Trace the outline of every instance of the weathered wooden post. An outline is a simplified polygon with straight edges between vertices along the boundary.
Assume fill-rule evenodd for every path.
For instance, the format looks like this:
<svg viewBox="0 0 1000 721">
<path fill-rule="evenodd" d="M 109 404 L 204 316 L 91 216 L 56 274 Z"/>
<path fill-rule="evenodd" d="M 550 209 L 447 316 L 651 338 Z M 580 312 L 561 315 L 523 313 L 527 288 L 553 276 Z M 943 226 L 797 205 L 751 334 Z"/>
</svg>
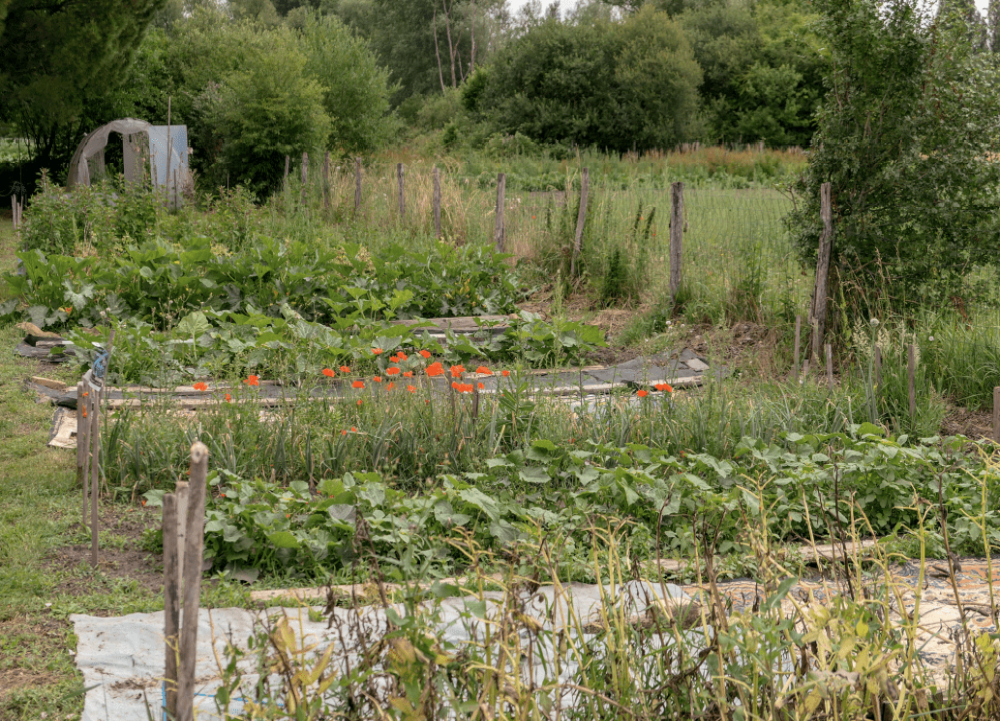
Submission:
<svg viewBox="0 0 1000 721">
<path fill-rule="evenodd" d="M 505 203 L 505 173 L 498 173 L 497 184 L 497 192 L 494 239 L 496 249 L 501 252 L 504 250 L 505 238 L 504 215 Z"/>
<path fill-rule="evenodd" d="M 397 170 L 398 192 L 398 198 L 399 214 L 401 219 L 405 219 L 405 169 L 403 163 L 397 163 Z"/>
<path fill-rule="evenodd" d="M 362 163 L 361 158 L 356 158 L 355 165 L 355 200 L 354 204 L 355 214 L 360 209 L 362 198 Z"/>
<path fill-rule="evenodd" d="M 833 367 L 832 360 L 832 347 L 830 343 L 825 344 L 826 367 L 828 386 L 831 391 L 834 387 Z"/>
<path fill-rule="evenodd" d="M 801 325 L 802 319 L 800 315 L 797 315 L 795 322 L 794 351 L 794 356 L 792 378 L 796 378 L 798 374 L 800 359 L 800 351 Z"/>
<path fill-rule="evenodd" d="M 324 209 L 329 210 L 331 205 L 330 194 L 330 151 L 325 152 L 323 171 L 323 187 Z"/>
<path fill-rule="evenodd" d="M 827 310 L 827 301 L 830 263 L 833 235 L 832 215 L 831 184 L 827 182 L 822 184 L 820 193 L 821 205 L 821 216 L 823 227 L 818 250 L 815 284 L 810 313 L 810 324 L 813 334 L 812 353 L 818 360 L 822 348 Z"/>
<path fill-rule="evenodd" d="M 88 467 L 87 463 L 89 443 L 87 402 L 89 395 L 85 395 L 87 386 L 82 381 L 77 384 L 77 406 L 76 410 L 77 428 L 77 479 L 82 487 L 82 525 L 88 528 L 89 492 L 88 482 L 89 478 Z"/>
<path fill-rule="evenodd" d="M 583 168 L 581 175 L 581 191 L 580 200 L 573 252 L 571 259 L 570 278 L 576 278 L 577 260 L 582 250 L 582 242 L 586 219 L 589 189 L 589 168 Z"/>
<path fill-rule="evenodd" d="M 434 165 L 433 170 L 433 205 L 435 236 L 437 239 L 441 239 L 441 196 L 440 171 L 438 167 Z"/>
<path fill-rule="evenodd" d="M 288 185 L 288 180 L 290 172 L 290 156 L 286 155 L 285 160 L 285 164 L 283 182 L 283 186 L 286 190 Z"/>
<path fill-rule="evenodd" d="M 202 442 L 196 442 L 191 449 L 190 493 L 185 542 L 183 580 L 183 613 L 180 631 L 180 654 L 178 673 L 177 721 L 194 721 L 193 701 L 194 697 L 196 652 L 203 550 L 204 519 L 208 450 Z"/>
<path fill-rule="evenodd" d="M 91 558 L 93 567 L 97 569 L 99 562 L 99 504 L 100 476 L 99 467 L 100 445 L 100 432 L 99 423 L 101 400 L 101 391 L 92 386 L 90 393 L 92 402 L 90 416 L 89 432 L 91 444 L 90 474 L 91 478 Z"/>
<path fill-rule="evenodd" d="M 11 196 L 12 218 L 13 230 L 17 231 L 18 227 L 18 203 L 16 194 L 12 194 Z"/>
<path fill-rule="evenodd" d="M 308 153 L 304 151 L 302 155 L 301 172 L 301 182 L 300 205 L 305 205 L 307 197 L 308 173 Z"/>
<path fill-rule="evenodd" d="M 669 291 L 671 302 L 675 303 L 682 286 L 682 252 L 684 225 L 683 182 L 674 182 L 671 186 L 671 209 L 669 259 Z"/>
<path fill-rule="evenodd" d="M 1000 443 L 1000 387 L 995 387 L 993 391 L 993 404 L 992 411 L 993 433 L 993 439 L 995 443 Z"/>
</svg>

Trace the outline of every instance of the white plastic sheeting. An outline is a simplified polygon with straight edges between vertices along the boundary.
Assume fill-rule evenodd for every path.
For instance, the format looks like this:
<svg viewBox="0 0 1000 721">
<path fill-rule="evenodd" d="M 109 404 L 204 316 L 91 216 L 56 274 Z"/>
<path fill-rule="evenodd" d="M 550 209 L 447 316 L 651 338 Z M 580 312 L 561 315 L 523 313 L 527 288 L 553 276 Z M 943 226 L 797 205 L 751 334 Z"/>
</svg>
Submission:
<svg viewBox="0 0 1000 721">
<path fill-rule="evenodd" d="M 107 618 L 79 615 L 70 616 L 79 642 L 76 657 L 87 691 L 82 721 L 160 721 L 163 717 L 163 686 L 164 660 L 163 611 Z M 331 629 L 326 618 L 311 622 L 307 609 L 278 608 L 260 612 L 231 608 L 199 611 L 195 708 L 198 721 L 218 720 L 214 695 L 220 683 L 219 666 L 226 661 L 224 651 L 228 642 L 244 648 L 255 628 L 284 613 L 304 644 L 317 645 L 313 653 L 323 653 L 331 643 L 336 647 L 333 659 L 338 665 L 355 664 L 365 639 L 378 638 L 388 628 L 384 609 L 368 606 L 359 610 L 335 609 Z M 524 610 L 549 631 L 568 627 L 572 616 L 584 625 L 599 620 L 603 609 L 602 589 L 596 585 L 568 584 L 558 589 L 544 585 L 525 601 Z M 603 599 L 610 599 L 630 616 L 662 603 L 686 604 L 690 598 L 676 585 L 632 581 L 614 590 L 606 586 Z M 484 625 L 469 608 L 475 597 L 459 597 L 435 601 L 435 620 L 445 640 L 459 644 L 483 638 Z M 543 643 L 531 669 L 522 669 L 540 681 L 552 667 L 552 649 Z M 487 604 L 486 619 L 494 617 L 502 595 L 490 592 L 485 598 Z M 561 679 L 567 682 L 576 671 L 573 663 L 563 664 Z M 228 710 L 239 714 L 241 704 L 238 700 Z M 404 606 L 396 605 L 391 608 L 398 614 L 405 614 Z M 568 693 L 564 701 L 570 706 L 576 694 Z"/>
</svg>

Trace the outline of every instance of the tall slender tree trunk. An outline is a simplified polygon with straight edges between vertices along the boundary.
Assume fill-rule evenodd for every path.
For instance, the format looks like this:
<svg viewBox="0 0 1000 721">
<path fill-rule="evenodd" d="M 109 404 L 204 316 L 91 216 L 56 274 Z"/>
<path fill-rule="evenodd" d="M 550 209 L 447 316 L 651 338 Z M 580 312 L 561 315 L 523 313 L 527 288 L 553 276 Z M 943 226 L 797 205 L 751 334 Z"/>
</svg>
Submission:
<svg viewBox="0 0 1000 721">
<path fill-rule="evenodd" d="M 442 0 L 442 4 L 444 9 L 445 17 L 446 36 L 448 41 L 451 66 L 451 73 L 452 87 L 456 89 L 457 85 L 455 66 L 455 48 L 452 40 L 451 29 L 451 20 L 446 0 Z"/>
<path fill-rule="evenodd" d="M 470 30 L 471 34 L 471 46 L 469 66 L 469 72 L 470 76 L 475 71 L 476 42 L 476 34 L 475 36 L 477 17 L 477 10 L 475 0 L 471 0 L 470 4 L 472 9 L 471 16 L 471 26 Z M 991 0 L 991 7 L 993 2 L 998 0 Z"/>
<path fill-rule="evenodd" d="M 445 86 L 443 76 L 443 71 L 441 62 L 441 58 L 438 39 L 436 19 L 436 8 L 434 9 L 433 26 L 436 56 L 439 75 L 439 80 L 443 94 L 445 91 Z"/>
</svg>

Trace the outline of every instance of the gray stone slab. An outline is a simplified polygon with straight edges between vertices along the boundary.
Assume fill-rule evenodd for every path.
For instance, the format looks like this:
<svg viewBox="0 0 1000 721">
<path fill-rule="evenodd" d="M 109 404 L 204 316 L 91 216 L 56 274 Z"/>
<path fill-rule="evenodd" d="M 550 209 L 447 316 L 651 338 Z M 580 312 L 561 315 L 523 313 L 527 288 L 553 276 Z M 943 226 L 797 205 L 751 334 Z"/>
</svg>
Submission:
<svg viewBox="0 0 1000 721">
<path fill-rule="evenodd" d="M 694 371 L 699 372 L 703 372 L 709 368 L 708 364 L 697 358 L 689 359 L 690 360 L 685 361 L 687 367 Z"/>
<path fill-rule="evenodd" d="M 696 359 L 705 362 L 708 360 L 690 349 L 686 348 L 678 355 L 679 360 L 686 362 L 690 360 L 694 360 Z"/>
<path fill-rule="evenodd" d="M 677 367 L 672 364 L 668 366 L 652 366 L 636 369 L 622 369 L 618 366 L 604 370 L 593 370 L 585 372 L 601 381 L 609 383 L 639 383 L 654 379 L 658 380 L 674 378 L 684 378 L 696 375 L 694 371 Z"/>
</svg>

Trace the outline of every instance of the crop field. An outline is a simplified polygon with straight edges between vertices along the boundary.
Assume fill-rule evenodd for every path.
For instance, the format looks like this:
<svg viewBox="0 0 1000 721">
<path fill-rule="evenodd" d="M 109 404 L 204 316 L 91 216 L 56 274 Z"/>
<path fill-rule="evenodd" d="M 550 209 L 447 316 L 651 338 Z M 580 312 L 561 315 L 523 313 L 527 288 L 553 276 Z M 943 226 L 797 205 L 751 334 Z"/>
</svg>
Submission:
<svg viewBox="0 0 1000 721">
<path fill-rule="evenodd" d="M 74 614 L 116 617 L 164 610 L 164 499 L 189 477 L 194 443 L 208 448 L 200 607 L 247 611 L 266 603 L 298 607 L 306 597 L 328 605 L 298 611 L 300 627 L 347 614 L 350 665 L 311 652 L 286 622 L 260 631 L 253 647 L 223 647 L 214 702 L 225 718 L 482 719 L 618 718 L 731 719 L 996 718 L 998 640 L 991 557 L 1000 538 L 996 498 L 1000 479 L 988 414 L 1000 376 L 1000 317 L 988 299 L 965 307 L 892 312 L 840 288 L 829 340 L 836 346 L 834 377 L 794 364 L 795 317 L 807 315 L 814 271 L 797 256 L 784 221 L 792 202 L 782 183 L 803 164 L 802 153 L 704 151 L 625 160 L 589 154 L 566 162 L 440 160 L 441 238 L 435 237 L 433 163 L 415 156 L 365 162 L 359 197 L 353 161 L 312 172 L 303 185 L 295 168 L 283 191 L 260 203 L 239 187 L 191 198 L 174 213 L 148 188 L 108 184 L 68 191 L 49 185 L 33 198 L 18 233 L 0 221 L 0 554 L 0 719 L 75 718 L 94 697 L 78 666 Z M 93 564 L 73 452 L 47 447 L 54 409 L 29 381 L 41 377 L 72 389 L 108 345 L 114 330 L 105 404 L 100 416 L 98 565 Z M 594 614 L 560 623 L 529 606 L 536 591 L 602 588 Z M 675 303 L 669 299 L 670 182 L 684 187 L 683 282 Z M 40 330 L 71 341 L 63 363 L 12 354 L 14 346 Z M 629 610 L 619 594 L 630 584 L 646 584 L 687 599 L 681 607 Z M 589 168 L 589 198 L 578 257 L 573 251 L 580 212 L 582 166 Z M 631 382 L 585 385 L 583 373 L 631 369 Z M 506 173 L 503 250 L 496 245 L 498 172 Z M 428 322 L 480 316 L 482 326 L 467 335 Z M 367 606 L 382 609 L 386 630 L 359 631 Z M 908 399 L 908 346 L 916 347 L 913 406 Z M 960 620 L 946 627 L 941 619 L 950 593 Z M 687 377 L 655 370 L 690 358 Z M 975 585 L 957 575 L 984 567 Z M 457 641 L 455 627 L 482 627 Z M 403 207 L 396 162 L 404 162 Z M 926 590 L 932 575 L 949 580 Z"/>
</svg>

